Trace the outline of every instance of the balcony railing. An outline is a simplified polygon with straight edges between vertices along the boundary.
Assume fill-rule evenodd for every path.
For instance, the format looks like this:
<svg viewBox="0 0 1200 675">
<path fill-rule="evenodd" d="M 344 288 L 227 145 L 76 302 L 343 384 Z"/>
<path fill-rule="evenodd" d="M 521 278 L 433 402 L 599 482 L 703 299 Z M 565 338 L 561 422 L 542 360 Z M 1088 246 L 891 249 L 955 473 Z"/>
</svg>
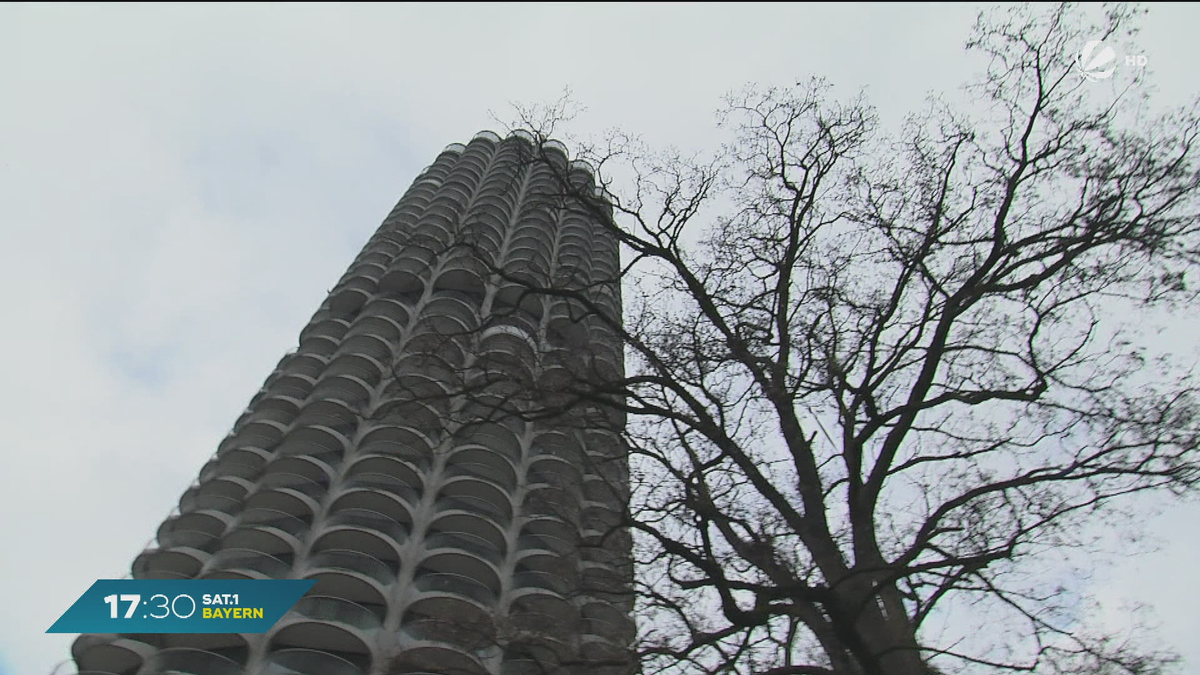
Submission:
<svg viewBox="0 0 1200 675">
<path fill-rule="evenodd" d="M 327 526 L 348 526 L 366 529 L 383 534 L 398 544 L 403 544 L 407 539 L 408 534 L 406 529 L 399 523 L 388 516 L 378 512 L 366 509 L 351 508 L 338 511 L 330 515 L 326 522 Z"/>
<path fill-rule="evenodd" d="M 318 620 L 334 622 L 344 624 L 366 632 L 377 630 L 382 626 L 381 618 L 374 612 L 359 604 L 340 598 L 328 596 L 307 596 L 298 601 L 290 611 L 296 615 Z"/>
<path fill-rule="evenodd" d="M 323 651 L 296 648 L 277 650 L 268 655 L 262 675 L 364 675 L 364 670 L 351 662 Z"/>
<path fill-rule="evenodd" d="M 349 571 L 361 574 L 370 578 L 384 586 L 390 584 L 394 579 L 394 573 L 390 567 L 378 559 L 361 552 L 341 549 L 332 549 L 313 554 L 308 561 L 309 567 L 314 571 L 323 568 Z"/>
<path fill-rule="evenodd" d="M 506 524 L 512 516 L 491 502 L 487 500 L 467 495 L 448 495 L 437 500 L 435 507 L 438 511 L 451 509 L 462 510 L 487 516 Z"/>
<path fill-rule="evenodd" d="M 538 588 L 551 591 L 565 597 L 571 592 L 571 585 L 565 578 L 549 572 L 529 570 L 515 573 L 513 577 L 513 588 Z"/>
<path fill-rule="evenodd" d="M 462 550 L 474 554 L 498 566 L 502 564 L 504 559 L 504 552 L 490 541 L 484 538 L 464 532 L 460 533 L 439 532 L 428 535 L 425 539 L 425 545 L 427 549 L 449 548 Z"/>
<path fill-rule="evenodd" d="M 474 600 L 486 606 L 492 605 L 497 599 L 494 591 L 475 579 L 467 576 L 453 573 L 435 572 L 427 572 L 417 577 L 414 581 L 414 587 L 423 592 L 441 592 L 450 593 Z"/>
<path fill-rule="evenodd" d="M 549 551 L 563 555 L 570 553 L 575 547 L 573 543 L 565 539 L 549 534 L 541 534 L 527 533 L 521 535 L 518 539 L 518 547 L 523 550 L 532 550 L 536 549 Z"/>
<path fill-rule="evenodd" d="M 325 486 L 302 475 L 289 473 L 273 473 L 265 476 L 258 484 L 258 490 L 279 489 L 290 489 L 310 497 L 319 499 L 326 490 Z"/>
<path fill-rule="evenodd" d="M 187 648 L 172 648 L 159 651 L 148 658 L 138 675 L 243 675 L 244 669 L 237 662 L 209 651 Z"/>
<path fill-rule="evenodd" d="M 290 514 L 272 509 L 262 508 L 247 509 L 235 522 L 235 526 L 243 526 L 273 528 L 287 533 L 301 540 L 310 525 L 303 520 Z"/>
<path fill-rule="evenodd" d="M 245 570 L 257 572 L 269 578 L 284 579 L 290 576 L 292 568 L 289 563 L 270 555 L 251 549 L 227 549 L 216 553 L 206 566 L 205 572 Z"/>
</svg>

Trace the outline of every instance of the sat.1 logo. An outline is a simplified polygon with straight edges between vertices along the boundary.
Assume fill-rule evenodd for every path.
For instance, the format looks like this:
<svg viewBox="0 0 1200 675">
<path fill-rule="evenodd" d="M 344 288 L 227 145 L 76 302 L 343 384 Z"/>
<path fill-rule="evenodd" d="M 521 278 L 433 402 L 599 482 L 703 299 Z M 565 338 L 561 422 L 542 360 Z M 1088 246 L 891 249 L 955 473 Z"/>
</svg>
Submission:
<svg viewBox="0 0 1200 675">
<path fill-rule="evenodd" d="M 1085 44 L 1076 57 L 1075 62 L 1076 67 L 1085 79 L 1089 81 L 1097 81 L 1106 79 L 1112 76 L 1119 62 L 1116 51 L 1101 40 L 1091 40 Z M 1124 58 L 1125 65 L 1137 67 L 1144 67 L 1149 59 L 1143 54 L 1127 54 Z"/>
</svg>

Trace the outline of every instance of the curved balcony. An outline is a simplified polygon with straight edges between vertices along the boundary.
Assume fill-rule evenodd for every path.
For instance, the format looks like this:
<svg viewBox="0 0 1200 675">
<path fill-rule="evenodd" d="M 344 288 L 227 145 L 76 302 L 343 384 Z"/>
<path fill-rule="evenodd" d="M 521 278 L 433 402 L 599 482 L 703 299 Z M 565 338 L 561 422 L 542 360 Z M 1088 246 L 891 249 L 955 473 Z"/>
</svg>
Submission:
<svg viewBox="0 0 1200 675">
<path fill-rule="evenodd" d="M 405 650 L 395 659 L 396 672 L 406 675 L 488 675 L 488 669 L 479 662 L 478 658 L 490 654 L 491 650 L 484 650 L 474 655 L 464 652 L 461 647 L 442 646 L 427 643 Z"/>
<path fill-rule="evenodd" d="M 298 539 L 303 539 L 310 526 L 306 521 L 284 512 L 266 508 L 257 508 L 244 511 L 234 522 L 235 527 L 253 527 L 274 529 L 287 534 Z"/>
<path fill-rule="evenodd" d="M 419 473 L 428 470 L 429 466 L 431 453 L 426 449 L 415 447 L 399 441 L 378 439 L 378 436 L 373 438 L 360 440 L 358 444 L 358 455 L 362 457 L 385 458 L 393 461 L 400 462 Z M 367 471 L 370 472 L 390 474 L 393 470 L 389 469 L 381 471 Z M 404 475 L 403 471 L 397 475 Z"/>
<path fill-rule="evenodd" d="M 423 313 L 429 316 L 439 316 L 453 319 L 466 330 L 473 330 L 477 328 L 480 320 L 478 307 L 476 305 L 478 301 L 469 293 L 456 292 L 450 288 L 435 293 L 424 307 Z M 455 259 L 456 264 L 466 265 L 470 264 L 467 259 Z"/>
<path fill-rule="evenodd" d="M 428 534 L 425 538 L 425 548 L 431 552 L 435 552 L 441 549 L 450 549 L 464 551 L 479 557 L 499 568 L 503 565 L 505 557 L 504 548 L 485 538 L 462 532 L 439 532 L 435 531 Z"/>
<path fill-rule="evenodd" d="M 314 499 L 319 500 L 327 490 L 327 485 L 303 475 L 287 472 L 280 471 L 268 473 L 254 485 L 256 494 L 262 491 L 273 490 L 284 490 L 301 494 Z"/>
<path fill-rule="evenodd" d="M 299 343 L 302 344 L 311 339 L 320 337 L 336 341 L 340 341 L 349 329 L 350 323 L 344 320 L 331 318 L 310 323 L 300 333 Z"/>
<path fill-rule="evenodd" d="M 468 425 L 457 434 L 466 443 L 472 443 L 500 454 L 510 460 L 519 462 L 522 454 L 521 443 L 514 431 L 495 421 L 480 421 Z M 481 410 L 476 412 L 465 411 L 464 416 L 468 419 L 486 419 L 491 411 Z"/>
<path fill-rule="evenodd" d="M 291 610 L 292 614 L 314 620 L 326 621 L 351 627 L 364 633 L 368 633 L 380 629 L 382 625 L 381 609 L 373 610 L 362 605 L 332 596 L 310 596 L 302 597 Z"/>
<path fill-rule="evenodd" d="M 157 540 L 161 548 L 175 548 L 184 547 L 208 553 L 212 553 L 220 542 L 220 538 L 212 533 L 195 530 L 176 530 L 172 531 L 161 532 L 157 535 Z"/>
<path fill-rule="evenodd" d="M 354 479 L 348 479 L 340 484 L 338 492 L 330 504 L 330 511 L 337 511 L 354 508 L 375 511 L 383 514 L 400 523 L 412 523 L 412 511 L 420 502 L 420 494 L 398 480 L 387 476 L 377 475 L 368 475 Z"/>
<path fill-rule="evenodd" d="M 242 500 L 214 494 L 199 494 L 194 490 L 190 489 L 181 497 L 179 508 L 181 513 L 204 512 L 217 512 L 227 514 L 235 513 L 241 509 Z"/>
<path fill-rule="evenodd" d="M 229 549 L 245 549 L 258 551 L 277 556 L 286 556 L 297 552 L 309 528 L 308 523 L 303 520 L 285 512 L 266 508 L 253 508 L 245 511 L 236 520 L 232 529 L 222 541 L 222 547 Z"/>
<path fill-rule="evenodd" d="M 580 624 L 578 616 L 573 612 L 568 616 L 558 613 L 547 613 L 526 608 L 509 613 L 507 618 L 510 626 L 520 632 L 527 634 L 533 634 L 542 637 L 566 638 L 576 633 Z"/>
<path fill-rule="evenodd" d="M 366 667 L 358 665 L 352 661 L 323 651 L 299 648 L 273 650 L 266 658 L 262 675 L 366 675 Z"/>
<path fill-rule="evenodd" d="M 161 578 L 162 574 L 170 578 L 193 578 L 201 569 L 209 558 L 209 554 L 201 550 L 180 547 L 165 549 L 148 549 L 138 556 L 133 563 L 132 572 L 135 578 Z"/>
<path fill-rule="evenodd" d="M 287 373 L 311 377 L 317 376 L 324 368 L 328 361 L 327 357 L 312 353 L 294 353 L 282 370 Z"/>
<path fill-rule="evenodd" d="M 207 563 L 201 576 L 207 578 L 285 579 L 291 576 L 293 566 L 279 558 L 253 549 L 225 549 L 214 555 Z"/>
<path fill-rule="evenodd" d="M 447 290 L 475 296 L 482 298 L 485 292 L 487 275 L 486 268 L 480 263 L 472 258 L 458 257 L 445 262 L 431 280 L 432 287 L 437 291 Z"/>
<path fill-rule="evenodd" d="M 560 458 L 547 456 L 533 458 L 527 472 L 527 479 L 530 484 L 536 483 L 577 490 L 583 486 L 583 476 L 577 467 Z"/>
<path fill-rule="evenodd" d="M 393 347 L 385 338 L 370 334 L 364 334 L 356 332 L 352 335 L 347 337 L 336 352 L 334 358 L 350 354 L 364 354 L 384 364 L 390 363 L 393 359 Z"/>
<path fill-rule="evenodd" d="M 496 644 L 495 627 L 486 614 L 447 617 L 439 616 L 427 616 L 410 611 L 401 626 L 401 631 L 414 640 L 429 642 L 450 644 L 469 652 L 478 654 L 488 650 Z M 404 670 L 409 675 L 413 675 L 414 671 Z"/>
<path fill-rule="evenodd" d="M 72 646 L 72 654 L 80 673 L 91 672 L 124 673 L 134 672 L 144 663 L 145 659 L 156 651 L 154 647 L 146 643 L 113 635 L 79 637 Z"/>
<path fill-rule="evenodd" d="M 314 550 L 348 550 L 364 553 L 390 565 L 395 568 L 399 568 L 402 545 L 407 539 L 407 530 L 398 523 L 382 513 L 365 509 L 345 509 L 332 514 L 328 517 L 312 545 Z"/>
<path fill-rule="evenodd" d="M 390 344 L 399 340 L 409 322 L 410 313 L 407 306 L 393 299 L 379 298 L 362 309 L 362 315 L 354 323 L 347 334 L 347 338 L 371 335 Z"/>
<path fill-rule="evenodd" d="M 353 283 L 347 283 L 330 294 L 327 301 L 331 316 L 342 318 L 349 318 L 354 316 L 366 303 L 372 297 L 373 291 Z M 376 286 L 372 282 L 370 286 Z"/>
<path fill-rule="evenodd" d="M 488 503 L 491 507 L 487 512 L 500 518 L 499 522 L 510 523 L 513 513 L 513 509 L 508 492 L 494 482 L 480 479 L 473 476 L 451 477 L 443 482 L 439 495 L 450 498 L 459 498 L 466 500 L 461 508 L 476 509 L 477 500 Z"/>
<path fill-rule="evenodd" d="M 572 541 L 549 534 L 537 534 L 527 533 L 519 536 L 517 543 L 519 549 L 523 551 L 544 551 L 560 556 L 570 555 L 576 548 Z"/>
<path fill-rule="evenodd" d="M 326 527 L 347 527 L 363 529 L 382 534 L 398 545 L 402 545 L 408 539 L 408 530 L 403 524 L 380 512 L 366 509 L 349 508 L 330 513 L 325 522 Z"/>
<path fill-rule="evenodd" d="M 584 661 L 589 661 L 606 664 L 617 672 L 625 672 L 628 668 L 616 664 L 628 663 L 632 665 L 633 656 L 628 649 L 605 639 L 597 639 L 586 634 L 581 638 L 580 647 L 580 655 Z"/>
<path fill-rule="evenodd" d="M 356 335 L 360 325 L 364 333 L 381 335 L 389 340 L 400 335 L 411 319 L 411 309 L 406 303 L 393 298 L 375 297 L 363 310 L 352 329 Z M 374 323 L 376 317 L 388 319 L 391 323 L 391 329 L 386 325 Z"/>
<path fill-rule="evenodd" d="M 560 595 L 533 588 L 515 589 L 510 595 L 511 601 L 509 612 L 510 619 L 522 614 L 528 614 L 537 616 L 550 617 L 559 625 L 573 627 L 577 626 L 579 621 L 579 612 L 570 600 L 566 599 Z"/>
<path fill-rule="evenodd" d="M 194 633 L 190 634 L 168 634 L 157 636 L 160 640 L 159 648 L 186 648 L 203 650 L 216 653 L 239 662 L 244 662 L 249 652 L 249 645 L 244 635 L 236 633 Z"/>
<path fill-rule="evenodd" d="M 494 605 L 497 599 L 497 595 L 495 591 L 474 578 L 461 574 L 446 572 L 419 572 L 413 582 L 414 587 L 422 593 L 449 594 L 472 600 L 486 607 Z"/>
<path fill-rule="evenodd" d="M 131 573 L 125 577 L 140 580 L 185 580 L 195 578 L 193 577 L 165 570 L 160 570 L 156 571 L 148 571 L 135 573 Z"/>
<path fill-rule="evenodd" d="M 469 494 L 443 494 L 435 503 L 435 511 L 462 511 L 483 516 L 497 524 L 506 526 L 510 520 L 509 514 L 490 499 L 482 498 Z"/>
<path fill-rule="evenodd" d="M 263 407 L 261 405 L 244 413 L 235 423 L 233 427 L 233 433 L 237 435 L 253 423 L 268 421 L 284 427 L 292 423 L 296 415 L 296 410 L 289 410 L 285 407 Z M 282 397 L 273 397 L 269 400 L 280 400 Z"/>
<path fill-rule="evenodd" d="M 582 514 L 582 529 L 597 532 L 602 535 L 621 527 L 624 523 L 623 509 L 619 507 L 615 508 L 610 504 L 591 502 L 586 502 Z"/>
<path fill-rule="evenodd" d="M 342 434 L 330 428 L 317 426 L 311 427 L 295 428 L 286 436 L 280 446 L 280 454 L 293 454 L 302 449 L 306 454 L 319 455 L 330 453 L 343 455 L 349 446 L 349 440 Z M 286 448 L 287 452 L 284 452 L 285 446 L 300 444 L 300 447 Z"/>
<path fill-rule="evenodd" d="M 423 484 L 422 472 L 418 465 L 393 454 L 375 454 L 380 450 L 389 450 L 394 448 L 379 444 L 371 444 L 369 454 L 366 448 L 360 447 L 359 456 L 347 470 L 349 476 L 368 474 L 380 474 L 398 478 L 407 484 L 413 486 L 420 491 Z"/>
<path fill-rule="evenodd" d="M 366 382 L 353 375 L 345 374 L 329 374 L 318 382 L 311 396 L 315 400 L 330 400 L 344 402 L 349 409 L 354 410 L 371 399 L 372 387 Z"/>
<path fill-rule="evenodd" d="M 512 463 L 501 453 L 492 450 L 486 447 L 473 444 L 468 445 L 464 444 L 453 449 L 446 460 L 446 468 L 448 472 L 457 467 L 462 467 L 466 473 L 452 475 L 474 475 L 484 478 L 511 489 L 515 487 L 517 480 L 516 470 Z"/>
<path fill-rule="evenodd" d="M 347 291 L 357 291 L 366 297 L 370 297 L 376 292 L 378 279 L 386 270 L 380 269 L 377 274 L 372 275 L 373 269 L 361 267 L 342 277 L 331 294 L 331 308 L 334 314 L 337 314 L 337 308 L 332 302 L 332 297 Z"/>
<path fill-rule="evenodd" d="M 561 669 L 559 660 L 550 658 L 540 660 L 531 656 L 515 656 L 504 660 L 500 667 L 499 675 L 546 675 L 557 672 Z"/>
<path fill-rule="evenodd" d="M 358 257 L 339 280 L 339 285 L 348 283 L 357 282 L 361 280 L 376 281 L 386 272 L 386 266 L 391 259 L 386 255 L 375 253 L 368 253 Z M 373 290 L 362 285 L 363 290 Z"/>
<path fill-rule="evenodd" d="M 423 485 L 419 482 L 414 481 L 415 485 L 396 475 L 373 472 L 355 472 L 347 475 L 339 485 L 342 492 L 355 489 L 380 490 L 400 497 L 410 504 L 418 504 L 423 490 Z"/>
<path fill-rule="evenodd" d="M 138 671 L 138 675 L 244 675 L 243 666 L 237 662 L 209 651 L 189 648 L 171 648 L 158 651 L 149 657 L 142 669 Z"/>
<path fill-rule="evenodd" d="M 543 483 L 530 483 L 520 506 L 520 513 L 525 516 L 536 517 L 555 517 L 571 523 L 577 522 L 582 509 L 579 496 L 578 488 L 572 486 L 562 487 L 554 486 Z"/>
<path fill-rule="evenodd" d="M 400 374 L 383 389 L 383 397 L 388 400 L 397 401 L 429 401 L 444 400 L 451 393 L 446 382 L 420 373 L 411 372 Z"/>
<path fill-rule="evenodd" d="M 512 577 L 513 589 L 531 588 L 540 589 L 552 592 L 567 598 L 572 592 L 573 586 L 568 580 L 557 574 L 550 572 L 534 570 L 517 571 Z"/>
<path fill-rule="evenodd" d="M 470 213 L 464 217 L 464 223 L 460 236 L 470 244 L 473 261 L 464 268 L 481 281 L 487 278 L 487 270 L 503 247 L 505 226 L 509 218 L 507 209 L 495 200 L 493 195 L 481 192 L 477 196 L 475 204 Z M 461 288 L 450 285 L 444 285 L 440 287 L 479 297 L 478 290 L 471 288 Z"/>
<path fill-rule="evenodd" d="M 419 562 L 420 569 L 428 573 L 449 573 L 471 578 L 488 588 L 498 598 L 502 589 L 501 575 L 497 566 L 466 550 L 455 548 L 429 548 L 428 543 L 425 555 Z"/>
<path fill-rule="evenodd" d="M 443 360 L 435 355 L 407 353 L 397 359 L 393 372 L 398 375 L 418 375 L 427 379 L 455 386 L 461 381 L 461 369 L 449 362 Z"/>
<path fill-rule="evenodd" d="M 628 643 L 633 639 L 635 631 L 631 621 L 624 619 L 617 620 L 601 617 L 585 617 L 581 621 L 581 633 L 593 635 L 619 643 Z"/>
<path fill-rule="evenodd" d="M 273 447 L 283 435 L 287 428 L 285 424 L 266 419 L 261 419 L 247 424 L 236 432 L 231 432 L 221 444 L 218 449 L 218 455 L 222 450 L 231 449 L 233 445 L 267 448 Z"/>
<path fill-rule="evenodd" d="M 301 476 L 322 485 L 328 485 L 336 473 L 334 465 L 310 455 L 301 455 L 281 454 L 263 468 L 263 475 L 280 474 L 291 474 Z"/>
<path fill-rule="evenodd" d="M 234 513 L 239 510 L 247 490 L 252 485 L 249 481 L 232 477 L 222 476 L 201 484 L 189 487 L 180 498 L 179 505 L 180 512 L 211 511 L 226 513 Z"/>
<path fill-rule="evenodd" d="M 332 549 L 312 553 L 308 560 L 309 576 L 319 573 L 323 570 L 329 570 L 344 573 L 350 573 L 370 580 L 381 587 L 385 587 L 393 582 L 395 578 L 395 573 L 392 568 L 385 563 L 374 557 L 358 551 L 338 549 Z M 347 596 L 332 593 L 329 595 Z"/>
<path fill-rule="evenodd" d="M 315 384 L 314 378 L 304 375 L 288 373 L 264 388 L 264 396 L 283 396 L 301 400 L 307 397 Z M 335 347 L 326 340 L 313 339 L 309 343 L 315 351 L 319 346 L 322 352 L 319 356 L 326 357 L 333 353 Z"/>
<path fill-rule="evenodd" d="M 522 528 L 521 537 L 532 535 L 538 535 L 549 538 L 545 542 L 563 541 L 572 542 L 572 549 L 576 546 L 575 542 L 579 542 L 579 534 L 577 529 L 569 523 L 559 518 L 547 515 L 532 515 Z"/>
<path fill-rule="evenodd" d="M 562 142 L 551 139 L 542 143 L 542 148 L 546 150 L 560 153 L 565 157 L 567 154 L 567 148 Z"/>
<path fill-rule="evenodd" d="M 431 435 L 436 435 L 443 427 L 446 417 L 445 413 L 440 409 L 447 407 L 448 400 L 443 396 L 440 400 L 435 398 L 424 402 L 413 400 L 383 400 L 372 413 L 373 416 L 384 421 L 401 422 L 413 428 L 426 432 Z"/>
<path fill-rule="evenodd" d="M 451 458 L 452 463 L 448 463 L 443 470 L 443 476 L 447 478 L 464 477 L 477 482 L 483 482 L 495 485 L 503 489 L 510 490 L 515 489 L 516 484 L 515 477 L 509 476 L 497 471 L 493 463 L 486 464 L 478 462 L 462 461 L 455 461 Z"/>
<path fill-rule="evenodd" d="M 365 403 L 371 397 L 371 389 L 361 381 L 349 376 L 331 376 L 319 381 L 312 395 L 306 400 L 294 424 L 312 424 L 329 427 L 347 435 L 357 427 Z M 312 420 L 311 415 L 325 416 L 327 420 Z"/>
<path fill-rule="evenodd" d="M 218 472 L 227 475 L 231 475 L 247 479 L 254 478 L 271 457 L 271 453 L 264 449 L 250 446 L 237 446 L 218 453 L 216 460 L 210 460 L 210 465 L 214 462 Z"/>
<path fill-rule="evenodd" d="M 271 644 L 279 646 L 297 646 L 335 652 L 370 655 L 373 635 L 382 625 L 378 615 L 360 604 L 332 596 L 305 596 L 278 623 Z"/>
<path fill-rule="evenodd" d="M 405 341 L 404 348 L 411 354 L 416 354 L 424 356 L 435 356 L 450 364 L 460 367 L 464 363 L 465 355 L 463 346 L 468 341 L 469 335 L 461 332 L 447 335 L 432 331 L 428 322 L 422 322 L 421 326 L 424 332 L 415 333 Z"/>
<path fill-rule="evenodd" d="M 233 516 L 221 512 L 203 511 L 202 512 L 186 513 L 170 517 L 160 525 L 156 536 L 161 538 L 175 532 L 195 531 L 219 537 L 233 521 Z"/>
<path fill-rule="evenodd" d="M 372 387 L 380 382 L 386 369 L 380 362 L 368 356 L 360 354 L 345 354 L 334 358 L 324 373 L 326 377 L 345 376 L 355 378 L 363 383 L 368 387 Z M 376 321 L 389 321 L 381 318 L 371 318 Z"/>
<path fill-rule="evenodd" d="M 394 445 L 396 449 L 389 449 L 385 451 L 379 451 L 379 454 L 396 455 L 406 459 L 410 455 L 421 458 L 421 463 L 427 463 L 428 459 L 432 454 L 433 442 L 429 437 L 417 430 L 405 425 L 383 424 L 365 433 L 359 443 L 359 448 L 363 450 L 376 444 Z"/>
<path fill-rule="evenodd" d="M 374 242 L 369 242 L 363 253 L 358 256 L 348 271 L 357 275 L 366 276 L 376 279 L 383 273 L 394 254 L 374 245 Z"/>
<path fill-rule="evenodd" d="M 538 143 L 539 139 L 530 132 L 523 129 L 519 129 L 512 131 L 507 138 L 525 142 L 532 145 Z"/>
<path fill-rule="evenodd" d="M 404 256 L 396 259 L 386 273 L 379 279 L 378 286 L 381 292 L 402 295 L 424 289 L 424 278 L 428 275 L 432 265 L 437 258 L 436 252 L 426 247 L 413 245 L 407 248 Z"/>
</svg>

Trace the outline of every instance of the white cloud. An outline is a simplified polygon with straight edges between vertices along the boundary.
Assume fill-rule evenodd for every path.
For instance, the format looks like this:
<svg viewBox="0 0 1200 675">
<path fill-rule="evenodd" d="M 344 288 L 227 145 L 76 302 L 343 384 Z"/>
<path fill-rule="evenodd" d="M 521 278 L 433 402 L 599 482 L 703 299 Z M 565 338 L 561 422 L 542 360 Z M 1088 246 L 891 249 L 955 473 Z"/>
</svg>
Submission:
<svg viewBox="0 0 1200 675">
<path fill-rule="evenodd" d="M 604 5 L 414 5 L 160 6 L 13 5 L 0 9 L 0 279 L 7 294 L 1 341 L 8 359 L 0 401 L 5 470 L 0 478 L 0 577 L 7 609 L 0 623 L 0 655 L 22 673 L 40 673 L 68 655 L 69 636 L 46 636 L 43 631 L 97 577 L 121 576 L 348 262 L 418 171 L 444 146 L 492 125 L 489 110 L 505 115 L 510 101 L 552 101 L 568 83 L 588 110 L 579 120 L 581 132 L 617 125 L 642 133 L 650 143 L 702 147 L 720 95 L 749 81 L 779 84 L 822 74 L 847 93 L 865 87 L 888 123 L 895 124 L 931 90 L 949 89 L 969 73 L 960 47 L 977 9 L 967 6 Z M 1193 7 L 1162 7 L 1143 35 L 1162 94 L 1175 101 L 1188 92 Z M 1175 574 L 1180 587 L 1148 594 L 1170 625 L 1187 625 L 1200 592 L 1171 558 L 1161 555 L 1151 564 L 1159 581 Z M 1165 633 L 1200 664 L 1200 653 L 1181 630 Z M 1196 551 L 1194 537 L 1170 551 Z"/>
</svg>

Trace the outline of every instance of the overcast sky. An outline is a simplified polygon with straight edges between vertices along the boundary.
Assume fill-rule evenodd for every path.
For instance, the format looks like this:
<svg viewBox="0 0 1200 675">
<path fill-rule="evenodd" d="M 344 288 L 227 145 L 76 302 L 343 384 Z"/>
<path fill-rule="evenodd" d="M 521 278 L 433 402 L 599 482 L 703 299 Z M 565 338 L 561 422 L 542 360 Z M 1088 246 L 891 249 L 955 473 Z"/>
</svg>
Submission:
<svg viewBox="0 0 1200 675">
<path fill-rule="evenodd" d="M 751 81 L 779 85 L 821 74 L 847 95 L 863 87 L 887 124 L 895 124 L 931 90 L 950 91 L 980 64 L 962 56 L 962 44 L 979 8 L 973 5 L 706 5 L 108 6 L 6 5 L 0 7 L 0 276 L 6 294 L 0 341 L 6 359 L 0 397 L 3 468 L 0 477 L 0 674 L 43 674 L 68 656 L 71 637 L 43 633 L 95 579 L 121 577 L 358 250 L 420 170 L 446 145 L 495 125 L 488 111 L 509 117 L 511 101 L 549 101 L 569 85 L 587 111 L 576 120 L 580 134 L 619 125 L 655 145 L 706 146 L 720 95 Z M 1191 672 L 1200 672 L 1200 592 L 1193 572 L 1200 549 L 1200 506 L 1175 506 L 1146 526 L 1162 540 L 1160 552 L 1127 558 L 1094 583 L 1113 608 L 1123 599 L 1148 602 L 1158 613 L 1164 641 L 1191 658 Z M 1163 105 L 1180 104 L 1194 94 L 1200 5 L 1152 6 L 1139 41 Z"/>
</svg>

